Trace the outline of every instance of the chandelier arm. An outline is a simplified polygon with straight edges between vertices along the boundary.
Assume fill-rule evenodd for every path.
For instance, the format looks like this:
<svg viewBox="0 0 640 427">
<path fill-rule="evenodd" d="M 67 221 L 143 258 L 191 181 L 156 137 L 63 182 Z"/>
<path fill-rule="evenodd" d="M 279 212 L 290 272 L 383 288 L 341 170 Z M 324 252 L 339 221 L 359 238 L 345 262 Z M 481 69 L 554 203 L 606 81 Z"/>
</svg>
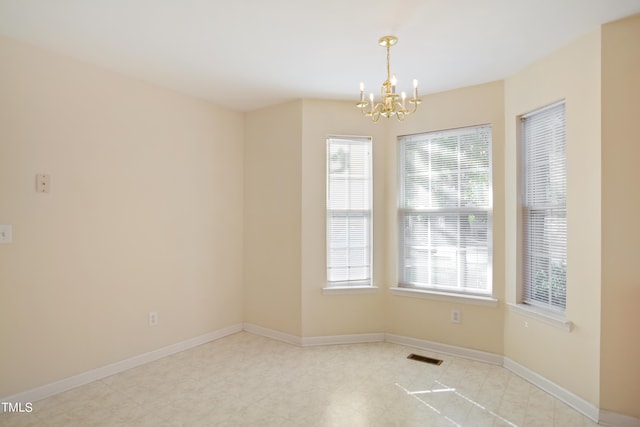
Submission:
<svg viewBox="0 0 640 427">
<path fill-rule="evenodd" d="M 371 117 L 373 122 L 378 122 L 381 116 L 381 110 L 377 108 L 375 108 L 375 109 L 371 111 Z M 375 107 L 377 107 L 381 104 L 379 104 Z"/>
<path fill-rule="evenodd" d="M 402 101 L 400 101 L 400 95 L 396 93 L 396 79 L 393 75 L 393 81 L 390 69 L 390 48 L 398 42 L 396 36 L 386 36 L 379 39 L 379 44 L 386 48 L 386 64 L 387 78 L 380 87 L 381 101 L 375 104 L 373 94 L 370 95 L 370 101 L 364 102 L 364 86 L 361 82 L 360 91 L 360 101 L 356 104 L 361 110 L 362 114 L 371 117 L 372 121 L 377 122 L 381 116 L 388 118 L 395 115 L 397 120 L 404 121 L 407 116 L 416 112 L 421 100 L 417 98 L 417 81 L 414 79 L 414 87 L 413 98 L 407 99 L 404 92 L 402 92 Z M 406 107 L 406 101 L 413 105 L 410 112 Z M 371 108 L 367 111 L 367 107 Z"/>
<path fill-rule="evenodd" d="M 410 102 L 413 106 L 411 113 L 412 114 L 416 112 L 419 104 L 420 104 L 422 100 L 420 99 L 411 99 Z"/>
<path fill-rule="evenodd" d="M 407 111 L 404 107 L 401 102 L 397 101 L 395 101 L 393 107 L 393 109 L 400 113 L 406 114 L 407 112 Z"/>
</svg>

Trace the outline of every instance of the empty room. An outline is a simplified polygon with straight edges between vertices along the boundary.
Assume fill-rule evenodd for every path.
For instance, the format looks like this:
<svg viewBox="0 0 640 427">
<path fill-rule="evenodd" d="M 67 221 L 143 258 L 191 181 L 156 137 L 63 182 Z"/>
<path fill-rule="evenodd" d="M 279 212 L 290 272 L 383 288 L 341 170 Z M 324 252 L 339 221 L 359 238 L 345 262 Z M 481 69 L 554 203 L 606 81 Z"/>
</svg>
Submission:
<svg viewBox="0 0 640 427">
<path fill-rule="evenodd" d="M 640 426 L 640 240 L 637 216 L 640 211 L 640 139 L 634 123 L 640 113 L 640 0 L 440 1 L 433 0 L 261 1 L 0 0 L 0 426 L 559 426 Z"/>
</svg>

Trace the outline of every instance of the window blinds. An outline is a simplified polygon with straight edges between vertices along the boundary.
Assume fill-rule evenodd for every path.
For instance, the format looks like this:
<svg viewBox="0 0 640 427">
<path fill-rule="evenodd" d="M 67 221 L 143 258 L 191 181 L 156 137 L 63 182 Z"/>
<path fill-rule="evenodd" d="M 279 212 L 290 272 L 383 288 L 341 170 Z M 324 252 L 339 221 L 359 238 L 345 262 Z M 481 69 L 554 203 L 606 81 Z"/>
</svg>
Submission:
<svg viewBox="0 0 640 427">
<path fill-rule="evenodd" d="M 329 286 L 342 286 L 367 285 L 371 284 L 371 261 L 372 245 L 371 240 L 372 218 L 371 212 L 372 204 L 372 179 L 371 138 L 349 137 L 333 137 L 328 139 L 327 148 L 327 278 Z"/>
<path fill-rule="evenodd" d="M 566 308 L 566 243 L 567 237 L 566 204 L 567 185 L 566 176 L 566 145 L 565 104 L 559 103 L 522 117 L 522 128 L 524 155 L 524 204 L 523 208 L 524 254 L 524 274 L 523 299 L 525 303 L 562 311 Z"/>
<path fill-rule="evenodd" d="M 491 156 L 492 133 L 490 125 L 399 137 L 399 244 L 400 258 L 399 276 L 401 286 L 428 288 L 439 291 L 478 294 L 491 294 L 492 230 Z"/>
</svg>

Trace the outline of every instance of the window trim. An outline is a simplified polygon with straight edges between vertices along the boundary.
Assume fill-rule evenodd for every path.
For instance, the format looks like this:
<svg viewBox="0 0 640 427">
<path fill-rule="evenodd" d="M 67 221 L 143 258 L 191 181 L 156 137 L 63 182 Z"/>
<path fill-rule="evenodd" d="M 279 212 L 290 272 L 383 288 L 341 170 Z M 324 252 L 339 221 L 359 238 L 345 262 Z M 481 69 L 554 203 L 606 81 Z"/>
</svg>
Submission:
<svg viewBox="0 0 640 427">
<path fill-rule="evenodd" d="M 357 286 L 327 286 L 321 289 L 324 295 L 334 295 L 357 294 L 369 294 L 378 292 L 379 288 L 374 285 L 365 285 Z"/>
<path fill-rule="evenodd" d="M 369 136 L 339 135 L 328 135 L 325 141 L 326 145 L 325 166 L 325 184 L 326 188 L 325 203 L 325 238 L 326 248 L 325 263 L 326 284 L 323 290 L 323 294 L 365 293 L 370 292 L 374 292 L 378 288 L 373 285 L 373 248 L 374 244 L 373 235 L 373 225 L 374 221 L 373 208 L 373 138 Z M 368 229 L 369 247 L 368 255 L 369 267 L 369 279 L 338 281 L 329 282 L 329 276 L 330 236 L 329 223 L 331 210 L 328 207 L 330 184 L 329 180 L 330 176 L 330 161 L 329 157 L 331 140 L 342 140 L 367 143 L 369 147 L 369 157 L 368 161 L 369 175 L 368 184 L 369 208 L 356 210 L 340 209 L 332 210 L 336 212 L 358 212 L 367 213 L 369 225 Z"/>
<path fill-rule="evenodd" d="M 543 323 L 568 332 L 572 332 L 574 326 L 573 322 L 562 316 L 563 313 L 547 310 L 540 307 L 522 303 L 515 304 L 511 303 L 506 303 L 509 310 L 520 315 L 528 317 Z"/>
<path fill-rule="evenodd" d="M 427 299 L 454 301 L 476 301 L 483 305 L 497 306 L 498 300 L 494 296 L 495 289 L 493 285 L 493 209 L 493 127 L 491 123 L 482 123 L 474 125 L 423 132 L 415 134 L 398 136 L 397 161 L 397 204 L 397 228 L 398 232 L 397 245 L 397 286 L 391 288 L 392 295 L 410 296 Z M 423 209 L 402 208 L 400 200 L 405 179 L 400 166 L 401 156 L 401 143 L 402 138 L 424 135 L 436 136 L 442 134 L 470 129 L 488 128 L 491 136 L 488 150 L 488 170 L 489 176 L 488 201 L 488 207 L 452 208 L 429 208 L 427 212 Z M 447 290 L 435 287 L 419 286 L 409 283 L 405 283 L 401 280 L 403 264 L 402 259 L 404 251 L 402 247 L 401 228 L 405 212 L 426 212 L 430 214 L 439 213 L 460 213 L 466 211 L 470 213 L 477 212 L 487 213 L 487 284 L 488 292 L 480 292 Z"/>
<path fill-rule="evenodd" d="M 520 162 L 518 171 L 520 197 L 518 209 L 519 215 L 518 221 L 519 227 L 518 261 L 520 265 L 518 272 L 516 296 L 516 304 L 509 303 L 510 308 L 514 311 L 537 319 L 557 327 L 571 331 L 572 323 L 566 319 L 567 303 L 566 296 L 567 286 L 565 280 L 565 304 L 564 309 L 540 302 L 526 300 L 526 263 L 527 251 L 526 220 L 527 212 L 531 209 L 527 204 L 527 148 L 525 140 L 525 123 L 527 118 L 544 112 L 562 105 L 564 106 L 565 139 L 565 154 L 566 156 L 566 100 L 562 99 L 530 111 L 517 117 L 518 126 L 517 137 Z M 541 206 L 537 206 L 537 211 L 546 208 L 550 210 L 557 209 L 558 205 Z M 565 223 L 567 220 L 567 212 L 566 199 L 568 191 L 565 187 L 565 203 L 563 209 L 565 216 Z M 566 260 L 567 240 L 565 234 L 565 258 Z M 567 160 L 565 156 L 565 170 L 567 166 Z M 565 172 L 565 180 L 569 179 Z"/>
<path fill-rule="evenodd" d="M 498 307 L 499 300 L 498 299 L 488 295 L 481 295 L 442 292 L 429 289 L 425 289 L 412 287 L 401 287 L 400 286 L 390 288 L 391 294 L 395 296 L 410 297 L 422 299 L 460 303 L 474 305 L 493 307 Z"/>
</svg>

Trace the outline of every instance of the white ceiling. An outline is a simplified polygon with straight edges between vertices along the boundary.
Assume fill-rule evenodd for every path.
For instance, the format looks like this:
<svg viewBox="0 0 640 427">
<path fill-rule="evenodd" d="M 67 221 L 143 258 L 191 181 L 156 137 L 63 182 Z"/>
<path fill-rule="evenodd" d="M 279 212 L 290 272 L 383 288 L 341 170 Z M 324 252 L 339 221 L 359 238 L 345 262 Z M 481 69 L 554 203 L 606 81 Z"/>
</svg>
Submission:
<svg viewBox="0 0 640 427">
<path fill-rule="evenodd" d="M 413 77 L 419 80 L 421 93 L 431 93 L 505 78 L 531 63 L 601 24 L 640 12 L 640 0 L 273 0 L 0 0 L 0 34 L 56 51 L 241 111 L 247 111 L 296 98 L 311 98 L 357 100 L 360 81 L 364 82 L 367 90 L 377 93 L 386 76 L 385 50 L 376 43 L 381 36 L 392 34 L 400 39 L 391 50 L 391 72 L 397 74 L 399 90 L 410 90 Z"/>
</svg>

